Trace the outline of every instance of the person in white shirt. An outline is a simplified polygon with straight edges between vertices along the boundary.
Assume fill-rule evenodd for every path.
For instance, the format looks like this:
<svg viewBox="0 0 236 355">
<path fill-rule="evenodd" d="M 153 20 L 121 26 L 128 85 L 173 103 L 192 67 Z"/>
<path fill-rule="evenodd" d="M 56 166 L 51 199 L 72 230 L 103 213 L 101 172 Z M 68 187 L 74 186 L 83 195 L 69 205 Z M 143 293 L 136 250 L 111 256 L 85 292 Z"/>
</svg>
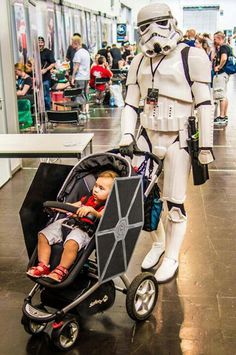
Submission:
<svg viewBox="0 0 236 355">
<path fill-rule="evenodd" d="M 73 59 L 73 70 L 71 82 L 71 85 L 82 89 L 82 93 L 83 94 L 78 97 L 77 96 L 77 100 L 82 106 L 82 112 L 85 113 L 88 111 L 87 102 L 87 90 L 88 84 L 90 77 L 90 56 L 87 50 L 85 50 L 82 46 L 82 41 L 81 37 L 77 36 L 73 36 L 72 39 L 72 47 L 77 50 L 76 51 L 76 52 Z"/>
</svg>

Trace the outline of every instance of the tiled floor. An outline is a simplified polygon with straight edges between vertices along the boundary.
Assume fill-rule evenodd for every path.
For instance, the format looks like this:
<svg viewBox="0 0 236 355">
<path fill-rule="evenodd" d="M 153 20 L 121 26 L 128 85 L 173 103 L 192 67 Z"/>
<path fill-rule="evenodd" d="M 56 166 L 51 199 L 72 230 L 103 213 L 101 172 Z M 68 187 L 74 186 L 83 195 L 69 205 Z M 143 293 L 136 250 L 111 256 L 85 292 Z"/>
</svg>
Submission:
<svg viewBox="0 0 236 355">
<path fill-rule="evenodd" d="M 125 307 L 125 296 L 118 294 L 115 304 L 110 310 L 87 319 L 83 321 L 79 341 L 73 349 L 66 353 L 76 355 L 118 354 L 149 355 L 175 354 L 200 355 L 236 355 L 236 285 L 235 281 L 236 261 L 236 245 L 235 241 L 236 219 L 236 125 L 235 116 L 236 78 L 231 77 L 229 85 L 229 126 L 225 129 L 218 129 L 214 131 L 216 161 L 211 165 L 210 180 L 201 187 L 194 187 L 190 178 L 186 208 L 188 212 L 189 220 L 186 236 L 181 252 L 179 273 L 175 281 L 160 286 L 158 302 L 151 318 L 143 323 L 135 323 L 128 317 Z M 27 259 L 19 217 L 19 210 L 35 172 L 38 162 L 24 159 L 24 166 L 32 168 L 19 171 L 0 191 L 0 307 L 1 314 L 0 321 L 1 338 L 0 347 L 0 355 L 16 355 L 52 354 L 56 353 L 48 343 L 47 334 L 34 338 L 26 333 L 20 323 L 23 299 L 33 284 L 25 275 Z M 85 125 L 85 131 L 95 133 L 94 152 L 107 150 L 118 144 L 120 125 L 120 109 L 92 109 L 90 118 Z M 142 259 L 152 243 L 149 233 L 142 233 L 132 259 L 128 274 L 132 278 L 139 272 Z M 58 132 L 63 130 L 76 131 L 75 127 L 64 128 L 56 127 L 53 131 Z M 71 159 L 62 161 L 73 165 L 76 161 Z"/>
</svg>

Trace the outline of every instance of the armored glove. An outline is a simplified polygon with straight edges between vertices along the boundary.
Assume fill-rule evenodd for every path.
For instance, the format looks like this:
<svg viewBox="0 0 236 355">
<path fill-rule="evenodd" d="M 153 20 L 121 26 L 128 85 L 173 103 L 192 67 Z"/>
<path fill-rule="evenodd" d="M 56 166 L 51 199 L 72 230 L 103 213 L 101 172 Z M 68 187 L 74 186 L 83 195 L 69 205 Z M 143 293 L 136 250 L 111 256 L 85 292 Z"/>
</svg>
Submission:
<svg viewBox="0 0 236 355">
<path fill-rule="evenodd" d="M 198 159 L 201 164 L 208 164 L 214 161 L 215 158 L 213 153 L 212 148 L 208 148 L 206 149 L 200 148 L 199 151 Z"/>
<path fill-rule="evenodd" d="M 125 133 L 122 137 L 120 142 L 119 144 L 120 148 L 120 152 L 122 156 L 129 156 L 132 160 L 133 156 L 133 152 L 135 148 L 136 142 L 135 144 L 135 140 L 132 134 L 128 133 Z"/>
</svg>

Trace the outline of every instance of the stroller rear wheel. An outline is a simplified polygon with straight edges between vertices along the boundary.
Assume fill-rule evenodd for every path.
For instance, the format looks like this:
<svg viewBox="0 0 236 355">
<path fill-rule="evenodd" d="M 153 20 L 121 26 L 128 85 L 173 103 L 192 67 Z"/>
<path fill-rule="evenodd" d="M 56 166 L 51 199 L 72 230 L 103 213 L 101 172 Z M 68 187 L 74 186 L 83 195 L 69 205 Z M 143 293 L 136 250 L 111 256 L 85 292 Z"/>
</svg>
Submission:
<svg viewBox="0 0 236 355">
<path fill-rule="evenodd" d="M 158 295 L 158 285 L 154 275 L 148 272 L 144 272 L 136 276 L 130 285 L 127 291 L 126 306 L 127 312 L 132 319 L 137 320 L 144 320 L 148 318 L 152 312 L 156 304 L 157 299 Z"/>
<path fill-rule="evenodd" d="M 53 329 L 51 336 L 51 338 L 54 344 L 58 349 L 63 350 L 69 350 L 74 344 L 78 338 L 79 334 L 79 327 L 78 323 L 74 320 L 68 320 L 58 329 Z"/>
<path fill-rule="evenodd" d="M 37 323 L 37 322 L 32 320 L 28 318 L 26 317 L 28 316 L 23 315 L 21 321 L 21 322 L 23 325 L 26 332 L 32 335 L 40 334 L 46 328 L 47 324 L 48 323 Z"/>
</svg>

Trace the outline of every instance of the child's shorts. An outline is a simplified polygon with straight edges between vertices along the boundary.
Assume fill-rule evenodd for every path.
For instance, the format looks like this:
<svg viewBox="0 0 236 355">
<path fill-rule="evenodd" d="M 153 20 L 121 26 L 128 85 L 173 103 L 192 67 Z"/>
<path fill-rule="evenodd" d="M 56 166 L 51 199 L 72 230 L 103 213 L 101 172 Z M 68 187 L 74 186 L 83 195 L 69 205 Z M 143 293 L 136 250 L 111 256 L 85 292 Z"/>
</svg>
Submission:
<svg viewBox="0 0 236 355">
<path fill-rule="evenodd" d="M 44 235 L 48 241 L 49 245 L 52 245 L 58 243 L 63 242 L 62 225 L 65 220 L 67 220 L 67 218 L 63 218 L 56 221 L 50 224 L 42 230 L 38 233 L 40 233 Z M 69 240 L 73 240 L 77 242 L 79 245 L 80 249 L 87 246 L 90 240 L 90 239 L 87 233 L 78 228 L 75 228 L 71 230 L 71 231 L 67 236 L 65 240 L 64 239 L 64 244 Z"/>
</svg>

